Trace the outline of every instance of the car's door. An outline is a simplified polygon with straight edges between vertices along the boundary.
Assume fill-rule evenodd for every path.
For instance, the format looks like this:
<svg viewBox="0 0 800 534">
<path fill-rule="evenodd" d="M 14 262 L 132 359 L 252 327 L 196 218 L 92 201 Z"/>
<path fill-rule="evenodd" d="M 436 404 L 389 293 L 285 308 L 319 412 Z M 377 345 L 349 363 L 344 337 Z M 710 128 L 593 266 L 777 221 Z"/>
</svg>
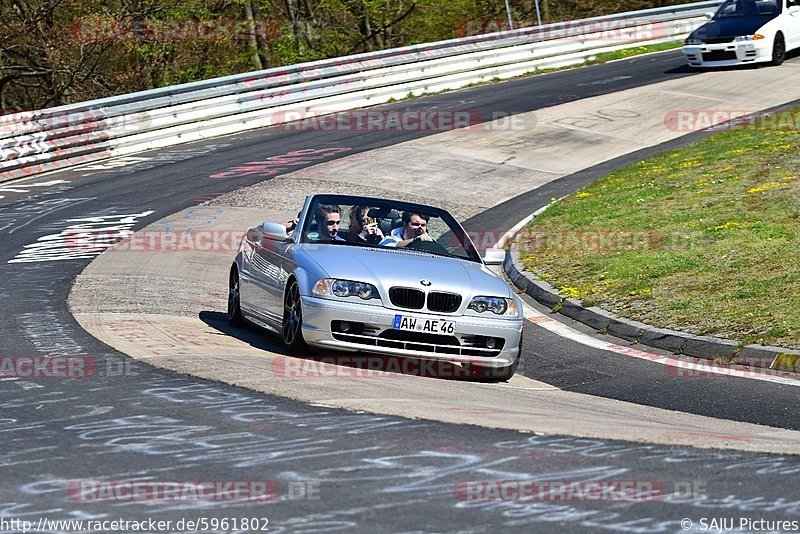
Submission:
<svg viewBox="0 0 800 534">
<path fill-rule="evenodd" d="M 253 263 L 259 271 L 258 278 L 261 292 L 259 304 L 265 316 L 277 324 L 281 322 L 283 317 L 283 295 L 287 277 L 284 265 L 287 249 L 291 246 L 291 242 L 264 237 L 256 248 Z"/>
<path fill-rule="evenodd" d="M 800 0 L 785 0 L 786 4 L 779 18 L 782 22 L 783 31 L 786 35 L 786 42 L 787 50 L 794 49 L 800 47 Z"/>
<path fill-rule="evenodd" d="M 242 269 L 240 281 L 241 306 L 247 311 L 254 312 L 262 316 L 266 315 L 265 305 L 268 301 L 266 290 L 267 284 L 265 280 L 266 274 L 265 266 L 258 251 L 261 247 L 262 233 L 259 227 L 248 229 L 245 242 L 242 247 Z"/>
</svg>

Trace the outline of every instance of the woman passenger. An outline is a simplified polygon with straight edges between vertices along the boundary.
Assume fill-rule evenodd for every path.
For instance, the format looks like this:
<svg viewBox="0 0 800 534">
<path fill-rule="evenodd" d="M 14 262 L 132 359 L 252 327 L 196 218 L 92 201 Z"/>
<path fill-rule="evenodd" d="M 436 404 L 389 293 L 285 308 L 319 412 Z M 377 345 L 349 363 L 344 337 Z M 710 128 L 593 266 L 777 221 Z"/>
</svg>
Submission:
<svg viewBox="0 0 800 534">
<path fill-rule="evenodd" d="M 357 206 L 352 209 L 350 218 L 349 231 L 349 238 L 351 242 L 371 244 L 377 245 L 384 239 L 384 235 L 380 229 L 377 220 L 369 215 L 370 206 Z"/>
</svg>

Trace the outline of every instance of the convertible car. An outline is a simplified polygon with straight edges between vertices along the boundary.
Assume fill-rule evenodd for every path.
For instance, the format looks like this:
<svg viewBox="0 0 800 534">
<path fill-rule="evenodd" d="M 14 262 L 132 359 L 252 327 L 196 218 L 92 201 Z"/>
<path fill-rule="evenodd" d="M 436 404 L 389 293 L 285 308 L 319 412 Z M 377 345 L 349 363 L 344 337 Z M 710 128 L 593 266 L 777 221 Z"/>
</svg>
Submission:
<svg viewBox="0 0 800 534">
<path fill-rule="evenodd" d="M 503 261 L 504 251 L 490 249 L 482 258 L 464 230 L 448 212 L 434 207 L 384 199 L 337 195 L 309 195 L 295 224 L 267 221 L 246 231 L 229 275 L 228 320 L 237 327 L 249 322 L 279 335 L 286 347 L 296 355 L 313 348 L 349 352 L 362 352 L 455 362 L 469 368 L 471 377 L 507 381 L 516 371 L 521 354 L 522 302 L 499 276 L 485 266 Z M 361 234 L 350 235 L 351 219 L 357 217 Z"/>
<path fill-rule="evenodd" d="M 683 52 L 690 67 L 719 67 L 764 62 L 779 65 L 783 62 L 787 51 L 800 47 L 800 0 L 725 0 L 714 14 L 706 14 L 711 20 L 692 32 L 684 42 Z"/>
</svg>

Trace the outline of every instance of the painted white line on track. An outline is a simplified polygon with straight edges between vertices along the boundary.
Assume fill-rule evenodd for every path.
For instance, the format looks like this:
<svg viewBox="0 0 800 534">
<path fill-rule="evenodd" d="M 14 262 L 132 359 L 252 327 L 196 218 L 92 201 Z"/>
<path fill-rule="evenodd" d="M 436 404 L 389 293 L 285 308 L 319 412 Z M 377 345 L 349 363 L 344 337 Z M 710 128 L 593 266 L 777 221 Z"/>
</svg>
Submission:
<svg viewBox="0 0 800 534">
<path fill-rule="evenodd" d="M 687 370 L 686 375 L 690 377 L 692 373 L 711 374 L 758 380 L 793 386 L 800 386 L 800 380 L 785 375 L 789 373 L 781 373 L 775 370 L 758 368 L 747 371 L 731 367 L 719 366 L 710 361 L 698 363 L 689 362 L 672 357 L 658 355 L 619 345 L 596 338 L 578 331 L 532 308 L 528 304 L 523 303 L 524 316 L 529 321 L 560 336 L 591 347 L 643 360 L 648 360 L 654 363 Z M 676 370 L 676 376 L 681 373 Z"/>
</svg>

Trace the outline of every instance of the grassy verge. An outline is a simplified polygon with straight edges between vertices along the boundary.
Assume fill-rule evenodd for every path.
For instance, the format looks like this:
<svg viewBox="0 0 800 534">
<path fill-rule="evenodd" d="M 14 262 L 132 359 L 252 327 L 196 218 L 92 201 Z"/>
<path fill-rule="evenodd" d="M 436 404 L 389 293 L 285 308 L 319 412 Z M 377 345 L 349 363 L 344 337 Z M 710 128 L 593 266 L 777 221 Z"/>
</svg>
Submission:
<svg viewBox="0 0 800 534">
<path fill-rule="evenodd" d="M 649 53 L 675 49 L 683 45 L 683 41 L 673 41 L 669 42 L 648 45 L 608 52 L 598 54 L 592 58 L 588 59 L 586 63 L 588 65 L 607 62 L 615 60 L 624 59 L 635 56 Z"/>
<path fill-rule="evenodd" d="M 555 204 L 520 235 L 520 249 L 526 267 L 558 288 L 563 294 L 652 325 L 747 342 L 800 347 L 800 263 L 797 259 L 800 235 L 800 134 L 792 123 L 784 122 L 784 128 L 740 128 L 719 133 L 686 149 L 666 153 L 615 172 Z"/>
</svg>

